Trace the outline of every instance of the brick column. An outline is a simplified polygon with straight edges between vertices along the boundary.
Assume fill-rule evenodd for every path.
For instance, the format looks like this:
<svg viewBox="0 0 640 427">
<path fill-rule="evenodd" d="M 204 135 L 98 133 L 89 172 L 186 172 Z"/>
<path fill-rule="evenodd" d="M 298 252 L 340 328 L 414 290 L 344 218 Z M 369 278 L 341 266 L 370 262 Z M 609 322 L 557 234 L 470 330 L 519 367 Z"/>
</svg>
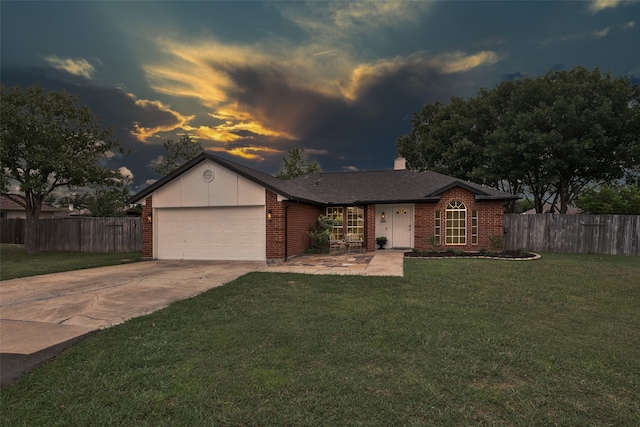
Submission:
<svg viewBox="0 0 640 427">
<path fill-rule="evenodd" d="M 286 257 L 285 250 L 285 210 L 282 202 L 277 201 L 277 194 L 267 189 L 266 192 L 266 210 L 265 214 L 266 222 L 266 259 L 283 259 Z M 271 211 L 271 219 L 268 218 L 269 211 Z"/>
<path fill-rule="evenodd" d="M 376 211 L 375 209 L 375 205 L 366 205 L 366 218 L 365 223 L 366 227 L 365 234 L 365 243 L 367 251 L 376 251 L 375 231 L 376 219 L 375 215 Z"/>
<path fill-rule="evenodd" d="M 153 211 L 152 196 L 148 196 L 145 200 L 145 203 L 142 208 L 142 255 L 143 259 L 153 259 L 153 217 L 152 221 L 148 221 L 148 217 Z"/>
</svg>

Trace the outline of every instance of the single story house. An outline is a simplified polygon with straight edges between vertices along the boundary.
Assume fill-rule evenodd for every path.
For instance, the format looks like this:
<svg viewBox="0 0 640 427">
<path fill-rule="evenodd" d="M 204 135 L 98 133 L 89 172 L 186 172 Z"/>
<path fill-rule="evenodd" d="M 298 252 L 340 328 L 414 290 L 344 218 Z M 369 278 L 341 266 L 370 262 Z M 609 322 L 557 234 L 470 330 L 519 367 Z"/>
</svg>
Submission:
<svg viewBox="0 0 640 427">
<path fill-rule="evenodd" d="M 26 219 L 26 211 L 24 207 L 15 201 L 9 198 L 4 194 L 0 194 L 0 219 L 6 218 L 9 219 Z M 57 208 L 43 202 L 39 219 L 50 219 L 56 217 L 66 210 Z M 24 196 L 12 194 L 12 197 L 16 197 L 24 200 Z"/>
<path fill-rule="evenodd" d="M 307 234 L 320 214 L 341 220 L 332 232 L 338 239 L 350 234 L 363 239 L 363 248 L 376 250 L 375 237 L 385 236 L 388 240 L 387 248 L 429 248 L 435 246 L 473 252 L 490 246 L 489 236 L 503 236 L 503 204 L 518 197 L 486 187 L 429 171 L 419 173 L 404 168 L 404 159 L 396 159 L 394 170 L 310 174 L 289 180 L 281 180 L 267 174 L 208 153 L 203 153 L 132 197 L 128 202 L 142 204 L 143 257 L 157 259 L 224 260 L 266 260 L 285 259 L 303 253 L 311 244 Z"/>
</svg>

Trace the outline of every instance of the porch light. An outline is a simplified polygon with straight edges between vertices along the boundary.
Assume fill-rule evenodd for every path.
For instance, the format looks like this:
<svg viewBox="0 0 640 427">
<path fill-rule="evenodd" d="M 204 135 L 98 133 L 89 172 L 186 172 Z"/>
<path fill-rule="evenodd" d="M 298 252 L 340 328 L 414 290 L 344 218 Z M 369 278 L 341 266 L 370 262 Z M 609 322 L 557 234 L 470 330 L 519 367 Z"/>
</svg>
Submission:
<svg viewBox="0 0 640 427">
<path fill-rule="evenodd" d="M 380 220 L 381 218 L 381 222 L 385 222 L 386 220 L 385 212 L 382 212 L 381 215 Z"/>
<path fill-rule="evenodd" d="M 269 221 L 272 220 L 272 210 L 268 210 L 267 213 L 267 218 Z"/>
<path fill-rule="evenodd" d="M 152 211 L 150 211 L 147 216 L 146 218 L 148 222 L 152 222 Z"/>
</svg>

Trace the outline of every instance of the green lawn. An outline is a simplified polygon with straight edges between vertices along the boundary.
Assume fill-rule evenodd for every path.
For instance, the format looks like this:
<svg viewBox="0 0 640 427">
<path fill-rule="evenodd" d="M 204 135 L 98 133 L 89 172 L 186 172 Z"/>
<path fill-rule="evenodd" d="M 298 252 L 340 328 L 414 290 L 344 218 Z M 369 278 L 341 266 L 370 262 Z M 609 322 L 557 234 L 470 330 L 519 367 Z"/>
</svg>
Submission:
<svg viewBox="0 0 640 427">
<path fill-rule="evenodd" d="M 251 273 L 231 283 L 149 315 L 96 334 L 1 392 L 1 425 L 14 426 L 50 425 L 71 426 L 121 425 L 134 426 L 398 426 L 422 425 L 623 426 L 640 425 L 640 259 L 629 257 L 544 254 L 541 260 L 524 262 L 489 260 L 405 260 L 405 278 Z"/>
<path fill-rule="evenodd" d="M 25 249 L 24 245 L 0 244 L 0 280 L 5 280 L 36 275 L 74 270 L 127 263 L 140 261 L 142 257 L 141 252 L 115 254 L 111 253 L 88 253 L 53 251 L 28 254 Z"/>
</svg>

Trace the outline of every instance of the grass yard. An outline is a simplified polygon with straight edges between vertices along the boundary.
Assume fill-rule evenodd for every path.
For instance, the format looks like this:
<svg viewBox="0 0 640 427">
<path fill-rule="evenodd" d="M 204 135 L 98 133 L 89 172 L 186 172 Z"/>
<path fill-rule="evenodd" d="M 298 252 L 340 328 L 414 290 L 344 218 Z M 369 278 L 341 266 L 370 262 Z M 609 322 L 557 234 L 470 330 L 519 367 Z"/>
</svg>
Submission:
<svg viewBox="0 0 640 427">
<path fill-rule="evenodd" d="M 54 425 L 67 426 L 123 425 L 130 426 L 454 426 L 479 425 L 640 426 L 640 259 L 631 257 L 545 254 L 541 260 L 525 262 L 456 259 L 405 260 L 405 278 L 252 273 L 222 287 L 94 335 L 2 391 L 0 424 L 10 426 Z"/>
<path fill-rule="evenodd" d="M 55 251 L 43 252 L 32 254 L 27 253 L 24 245 L 0 244 L 0 280 L 5 280 L 36 275 L 104 266 L 121 264 L 140 261 L 142 257 L 141 252 L 115 254 L 111 253 L 88 253 Z"/>
</svg>

